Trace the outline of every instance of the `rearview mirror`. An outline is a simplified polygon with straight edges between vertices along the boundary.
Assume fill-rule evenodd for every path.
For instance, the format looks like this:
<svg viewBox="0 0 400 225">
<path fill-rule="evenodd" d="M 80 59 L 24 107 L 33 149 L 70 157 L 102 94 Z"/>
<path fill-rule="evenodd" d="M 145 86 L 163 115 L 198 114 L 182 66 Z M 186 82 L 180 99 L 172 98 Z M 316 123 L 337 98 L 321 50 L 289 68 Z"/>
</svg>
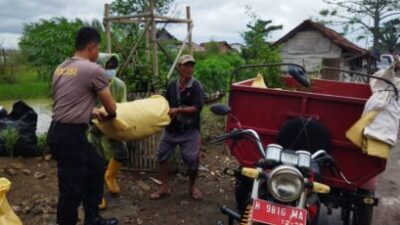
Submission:
<svg viewBox="0 0 400 225">
<path fill-rule="evenodd" d="M 228 115 L 231 111 L 230 107 L 226 105 L 222 104 L 213 104 L 210 108 L 210 109 L 214 114 L 223 116 Z"/>
<path fill-rule="evenodd" d="M 303 68 L 299 66 L 289 65 L 288 68 L 288 73 L 296 80 L 305 87 L 309 87 L 310 85 L 310 81 L 308 75 L 304 69 L 305 68 Z"/>
</svg>

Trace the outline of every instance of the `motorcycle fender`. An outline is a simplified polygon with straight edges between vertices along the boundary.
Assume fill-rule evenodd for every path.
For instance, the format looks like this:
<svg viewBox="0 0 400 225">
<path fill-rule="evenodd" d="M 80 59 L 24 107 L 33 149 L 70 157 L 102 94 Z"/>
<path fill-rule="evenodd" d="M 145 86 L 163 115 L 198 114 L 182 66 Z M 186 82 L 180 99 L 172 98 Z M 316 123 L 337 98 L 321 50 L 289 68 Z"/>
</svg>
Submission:
<svg viewBox="0 0 400 225">
<path fill-rule="evenodd" d="M 362 186 L 360 187 L 363 189 L 373 192 L 375 192 L 377 183 L 376 180 L 377 180 L 376 177 L 374 177 Z"/>
</svg>

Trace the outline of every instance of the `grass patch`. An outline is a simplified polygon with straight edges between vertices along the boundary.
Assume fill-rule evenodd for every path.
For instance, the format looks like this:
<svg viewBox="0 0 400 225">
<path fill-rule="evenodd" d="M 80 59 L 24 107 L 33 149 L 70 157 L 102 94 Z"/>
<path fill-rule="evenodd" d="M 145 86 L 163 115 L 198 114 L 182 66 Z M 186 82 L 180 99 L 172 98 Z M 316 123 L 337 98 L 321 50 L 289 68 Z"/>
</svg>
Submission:
<svg viewBox="0 0 400 225">
<path fill-rule="evenodd" d="M 49 84 L 46 82 L 30 82 L 28 83 L 4 84 L 0 84 L 0 100 L 24 99 L 46 98 L 48 98 L 50 94 L 49 91 Z"/>
<path fill-rule="evenodd" d="M 40 80 L 39 76 L 34 68 L 27 66 L 17 66 L 11 70 L 12 72 L 13 82 L 0 81 L 0 100 L 24 99 L 43 98 L 48 98 L 50 94 L 49 82 Z"/>
</svg>

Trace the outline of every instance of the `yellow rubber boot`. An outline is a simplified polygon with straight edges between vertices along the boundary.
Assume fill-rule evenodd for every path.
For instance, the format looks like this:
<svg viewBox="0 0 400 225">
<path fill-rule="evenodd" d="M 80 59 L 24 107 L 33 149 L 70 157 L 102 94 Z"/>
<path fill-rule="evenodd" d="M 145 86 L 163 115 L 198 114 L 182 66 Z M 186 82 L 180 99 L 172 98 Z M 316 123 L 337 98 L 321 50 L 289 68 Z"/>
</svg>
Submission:
<svg viewBox="0 0 400 225">
<path fill-rule="evenodd" d="M 116 178 L 116 177 L 121 166 L 121 163 L 120 163 L 112 158 L 109 162 L 106 173 L 105 174 L 105 182 L 108 188 L 109 192 L 116 194 L 120 193 L 120 189 L 117 183 Z"/>
<path fill-rule="evenodd" d="M 105 207 L 107 207 L 105 198 L 103 197 L 101 202 L 98 206 L 99 210 L 103 210 L 107 208 Z"/>
</svg>

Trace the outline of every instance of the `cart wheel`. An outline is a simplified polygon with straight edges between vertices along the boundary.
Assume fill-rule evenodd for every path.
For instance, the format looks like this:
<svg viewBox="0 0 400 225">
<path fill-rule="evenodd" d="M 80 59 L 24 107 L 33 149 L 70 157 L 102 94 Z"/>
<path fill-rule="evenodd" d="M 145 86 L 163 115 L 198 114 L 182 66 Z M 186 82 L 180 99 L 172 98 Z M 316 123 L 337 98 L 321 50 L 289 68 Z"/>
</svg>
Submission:
<svg viewBox="0 0 400 225">
<path fill-rule="evenodd" d="M 362 205 L 355 206 L 353 213 L 353 216 L 352 225 L 370 225 L 372 224 L 373 212 L 374 206 L 370 205 L 364 205 L 366 204 Z M 374 197 L 374 193 L 372 192 L 363 191 L 364 193 L 369 195 L 372 197 Z"/>
</svg>

